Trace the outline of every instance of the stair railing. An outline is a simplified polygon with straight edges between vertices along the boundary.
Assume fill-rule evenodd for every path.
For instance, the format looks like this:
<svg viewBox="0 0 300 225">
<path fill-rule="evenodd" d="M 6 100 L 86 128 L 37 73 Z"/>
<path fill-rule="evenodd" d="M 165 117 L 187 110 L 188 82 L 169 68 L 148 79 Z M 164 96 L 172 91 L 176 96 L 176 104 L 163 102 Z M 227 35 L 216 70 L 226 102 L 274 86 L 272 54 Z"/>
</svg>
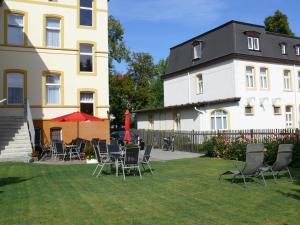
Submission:
<svg viewBox="0 0 300 225">
<path fill-rule="evenodd" d="M 29 99 L 24 99 L 24 115 L 28 126 L 30 137 L 32 147 L 34 150 L 35 144 L 35 132 L 32 116 L 31 112 Z"/>
</svg>

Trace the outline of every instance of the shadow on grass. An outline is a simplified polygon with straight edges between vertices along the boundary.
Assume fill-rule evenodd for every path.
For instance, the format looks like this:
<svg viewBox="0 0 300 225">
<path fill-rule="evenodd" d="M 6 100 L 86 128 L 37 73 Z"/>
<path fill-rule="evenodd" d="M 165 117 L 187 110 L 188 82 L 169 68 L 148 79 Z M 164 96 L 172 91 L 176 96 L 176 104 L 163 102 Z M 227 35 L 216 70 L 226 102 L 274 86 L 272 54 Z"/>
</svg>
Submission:
<svg viewBox="0 0 300 225">
<path fill-rule="evenodd" d="M 279 193 L 287 197 L 296 199 L 296 200 L 300 201 L 300 190 L 296 189 L 292 189 L 291 191 L 295 193 L 288 193 L 280 191 L 276 191 Z"/>
<path fill-rule="evenodd" d="M 31 178 L 25 178 L 27 179 L 20 177 L 8 177 L 4 178 L 0 178 L 0 187 L 1 187 L 13 184 L 20 183 L 33 179 L 33 177 Z"/>
</svg>

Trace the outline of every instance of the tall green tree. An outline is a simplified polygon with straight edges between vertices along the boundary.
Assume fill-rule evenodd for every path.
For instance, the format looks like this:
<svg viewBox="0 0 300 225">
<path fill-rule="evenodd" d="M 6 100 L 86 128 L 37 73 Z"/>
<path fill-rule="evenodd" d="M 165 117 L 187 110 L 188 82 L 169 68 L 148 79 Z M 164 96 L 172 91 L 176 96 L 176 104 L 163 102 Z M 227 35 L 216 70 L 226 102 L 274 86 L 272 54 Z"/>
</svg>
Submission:
<svg viewBox="0 0 300 225">
<path fill-rule="evenodd" d="M 282 11 L 277 10 L 273 16 L 270 16 L 266 18 L 264 22 L 265 24 L 266 30 L 272 32 L 284 34 L 294 36 L 294 34 L 291 29 L 289 25 L 288 18 L 286 15 L 281 12 Z"/>
<path fill-rule="evenodd" d="M 112 16 L 109 16 L 108 21 L 108 31 L 109 51 L 109 62 L 110 74 L 114 73 L 113 72 L 114 67 L 113 65 L 113 61 L 115 61 L 119 63 L 122 61 L 127 61 L 129 58 L 129 51 L 126 46 L 125 44 L 124 37 L 124 29 L 121 24 L 119 20 L 118 20 Z"/>
</svg>

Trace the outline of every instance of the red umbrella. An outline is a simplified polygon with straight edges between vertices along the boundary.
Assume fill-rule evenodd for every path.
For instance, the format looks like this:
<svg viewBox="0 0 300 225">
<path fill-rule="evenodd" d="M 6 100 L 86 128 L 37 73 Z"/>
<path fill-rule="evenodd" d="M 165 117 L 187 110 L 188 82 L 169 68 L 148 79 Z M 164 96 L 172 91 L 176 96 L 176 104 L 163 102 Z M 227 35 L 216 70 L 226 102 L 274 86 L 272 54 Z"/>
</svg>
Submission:
<svg viewBox="0 0 300 225">
<path fill-rule="evenodd" d="M 76 112 L 74 113 L 69 114 L 59 117 L 55 118 L 50 121 L 55 122 L 77 122 L 77 137 L 79 137 L 79 122 L 89 121 L 94 122 L 101 122 L 105 120 L 97 117 L 96 117 L 80 112 Z"/>
<path fill-rule="evenodd" d="M 124 141 L 130 142 L 131 141 L 130 128 L 130 114 L 128 110 L 126 110 L 125 115 L 125 134 Z"/>
</svg>

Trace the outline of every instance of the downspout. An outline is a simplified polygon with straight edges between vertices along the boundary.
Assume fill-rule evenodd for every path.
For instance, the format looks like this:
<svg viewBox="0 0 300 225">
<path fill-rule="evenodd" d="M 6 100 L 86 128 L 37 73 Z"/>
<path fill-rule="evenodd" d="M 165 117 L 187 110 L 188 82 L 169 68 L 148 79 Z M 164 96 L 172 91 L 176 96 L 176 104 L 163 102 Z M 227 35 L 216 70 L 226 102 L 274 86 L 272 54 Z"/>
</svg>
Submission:
<svg viewBox="0 0 300 225">
<path fill-rule="evenodd" d="M 296 75 L 292 77 L 294 77 L 294 81 L 293 81 L 296 87 L 295 86 L 294 95 L 294 104 L 296 108 L 295 109 L 295 113 L 296 125 L 295 123 L 296 128 L 299 128 L 300 124 L 298 123 L 300 122 L 299 119 L 299 108 L 297 104 L 297 97 L 298 87 L 299 89 L 298 84 L 298 79 L 296 71 L 296 66 L 294 63 L 293 68 L 293 74 Z"/>
<path fill-rule="evenodd" d="M 197 109 L 197 107 L 194 107 L 194 110 L 198 112 L 199 114 L 203 115 L 203 120 L 204 121 L 200 121 L 200 132 L 202 129 L 201 129 L 203 126 L 201 123 L 202 122 L 204 123 L 202 124 L 205 124 L 205 120 L 204 115 L 205 115 L 205 111 Z"/>
<path fill-rule="evenodd" d="M 190 72 L 188 72 L 188 103 L 191 103 L 191 85 Z"/>
</svg>

